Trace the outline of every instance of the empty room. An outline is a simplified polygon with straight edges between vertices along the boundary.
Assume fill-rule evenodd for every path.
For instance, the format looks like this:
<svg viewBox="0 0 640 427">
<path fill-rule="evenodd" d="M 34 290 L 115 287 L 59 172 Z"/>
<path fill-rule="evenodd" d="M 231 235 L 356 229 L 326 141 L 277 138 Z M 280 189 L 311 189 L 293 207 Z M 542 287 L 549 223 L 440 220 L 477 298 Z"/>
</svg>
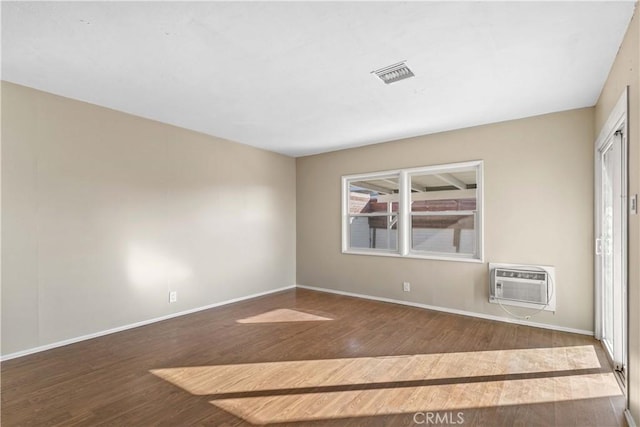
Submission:
<svg viewBox="0 0 640 427">
<path fill-rule="evenodd" d="M 232 426 L 259 425 L 316 426 L 638 426 L 640 419 L 640 19 L 636 1 L 242 2 L 1 2 L 1 272 L 0 421 L 3 426 Z"/>
</svg>

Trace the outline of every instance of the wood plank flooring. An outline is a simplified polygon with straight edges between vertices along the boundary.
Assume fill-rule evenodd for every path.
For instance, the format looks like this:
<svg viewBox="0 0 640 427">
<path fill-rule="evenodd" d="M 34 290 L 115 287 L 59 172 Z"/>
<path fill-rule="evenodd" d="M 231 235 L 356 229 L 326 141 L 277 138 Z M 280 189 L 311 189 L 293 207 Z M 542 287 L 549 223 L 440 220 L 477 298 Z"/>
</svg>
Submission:
<svg viewBox="0 0 640 427">
<path fill-rule="evenodd" d="M 589 337 L 484 320 L 409 307 L 297 289 L 221 307 L 4 362 L 1 367 L 2 426 L 188 426 L 192 425 L 235 426 L 258 424 L 297 426 L 393 426 L 430 425 L 501 426 L 523 425 L 558 426 L 624 426 L 624 401 L 599 342 Z"/>
</svg>

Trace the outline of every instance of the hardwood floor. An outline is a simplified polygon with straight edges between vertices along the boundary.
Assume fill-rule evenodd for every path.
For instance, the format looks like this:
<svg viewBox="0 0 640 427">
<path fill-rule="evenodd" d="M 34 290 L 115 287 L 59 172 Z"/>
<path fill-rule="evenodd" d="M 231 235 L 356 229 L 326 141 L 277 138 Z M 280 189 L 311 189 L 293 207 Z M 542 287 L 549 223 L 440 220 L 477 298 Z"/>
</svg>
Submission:
<svg viewBox="0 0 640 427">
<path fill-rule="evenodd" d="M 80 425 L 85 426 L 186 426 L 190 425 L 235 426 L 257 424 L 315 426 L 382 426 L 439 425 L 500 426 L 525 425 L 624 426 L 624 401 L 600 344 L 590 337 L 453 315 L 434 311 L 297 289 L 209 310 L 4 362 L 1 367 L 2 426 Z"/>
</svg>

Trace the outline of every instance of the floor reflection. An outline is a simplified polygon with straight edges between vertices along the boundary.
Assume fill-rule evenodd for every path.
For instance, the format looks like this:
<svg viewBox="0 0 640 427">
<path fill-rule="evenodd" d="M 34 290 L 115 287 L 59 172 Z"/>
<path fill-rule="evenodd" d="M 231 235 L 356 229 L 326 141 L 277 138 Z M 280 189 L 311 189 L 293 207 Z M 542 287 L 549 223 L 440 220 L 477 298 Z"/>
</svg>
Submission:
<svg viewBox="0 0 640 427">
<path fill-rule="evenodd" d="M 153 374 L 195 395 L 209 395 L 272 390 L 285 390 L 302 388 L 415 381 L 550 372 L 569 371 L 601 368 L 593 345 L 580 346 L 450 353 L 314 360 L 273 362 L 172 368 L 151 370 Z"/>
<path fill-rule="evenodd" d="M 289 322 L 312 321 L 329 321 L 333 319 L 291 309 L 277 309 L 262 314 L 238 320 L 236 321 L 239 323 L 266 323 Z"/>
<path fill-rule="evenodd" d="M 451 384 L 417 387 L 403 387 L 382 389 L 311 393 L 286 395 L 237 398 L 212 400 L 212 404 L 252 423 L 260 425 L 275 423 L 358 417 L 431 411 L 449 411 L 474 408 L 554 402 L 614 396 L 619 396 L 621 392 L 612 373 L 577 375 L 543 378 Z"/>
</svg>

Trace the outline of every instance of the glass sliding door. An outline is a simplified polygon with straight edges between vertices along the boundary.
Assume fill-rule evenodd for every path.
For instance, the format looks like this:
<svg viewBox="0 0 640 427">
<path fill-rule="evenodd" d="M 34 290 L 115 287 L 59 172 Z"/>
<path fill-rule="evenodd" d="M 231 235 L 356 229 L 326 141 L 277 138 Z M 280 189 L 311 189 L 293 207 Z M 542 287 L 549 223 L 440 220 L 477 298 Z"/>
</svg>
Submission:
<svg viewBox="0 0 640 427">
<path fill-rule="evenodd" d="M 600 273 L 598 278 L 600 295 L 601 339 L 623 381 L 626 362 L 626 291 L 627 287 L 626 272 L 626 247 L 627 243 L 626 232 L 626 143 L 623 123 L 605 142 L 599 149 L 599 189 L 598 199 L 599 235 L 596 244 Z"/>
</svg>

